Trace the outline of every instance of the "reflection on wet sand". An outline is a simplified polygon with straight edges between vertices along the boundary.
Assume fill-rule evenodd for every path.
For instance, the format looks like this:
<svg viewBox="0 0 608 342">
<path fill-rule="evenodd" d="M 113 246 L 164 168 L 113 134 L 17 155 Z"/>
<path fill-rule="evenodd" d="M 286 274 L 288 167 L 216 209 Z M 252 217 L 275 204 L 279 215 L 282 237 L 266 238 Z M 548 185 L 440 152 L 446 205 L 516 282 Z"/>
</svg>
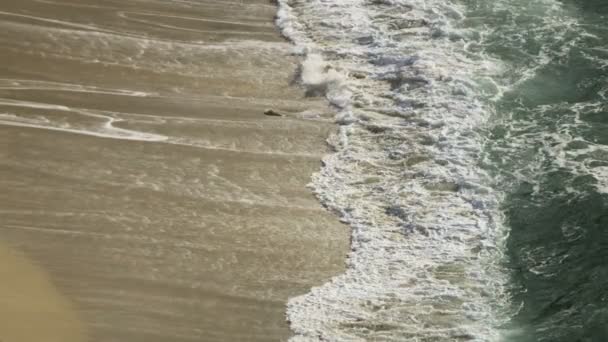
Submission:
<svg viewBox="0 0 608 342">
<path fill-rule="evenodd" d="M 310 286 L 321 283 L 341 270 L 348 241 L 346 229 L 321 207 L 305 187 L 325 151 L 324 140 L 331 128 L 325 119 L 330 114 L 321 99 L 304 98 L 300 90 L 290 86 L 296 62 L 271 23 L 276 8 L 264 1 L 145 1 L 7 0 L 0 4 L 0 144 L 0 239 L 25 254 L 49 275 L 48 279 L 27 277 L 28 263 L 3 257 L 3 267 L 15 274 L 12 287 L 0 287 L 1 297 L 11 298 L 13 289 L 33 287 L 42 310 L 54 310 L 69 323 L 52 325 L 66 334 L 62 341 L 79 340 L 84 328 L 89 341 L 259 341 L 282 340 L 290 335 L 283 315 L 287 298 L 307 291 Z M 15 310 L 1 308 L 0 315 L 19 320 L 18 307 L 35 309 L 34 301 L 23 301 Z M 52 283 L 75 308 L 37 287 Z M 29 329 L 27 341 L 36 341 L 47 335 L 42 322 L 39 330 Z M 262 115 L 267 107 L 285 114 L 282 118 Z M 10 324 L 18 335 L 19 323 Z M 6 342 L 20 341 L 7 337 Z"/>
</svg>

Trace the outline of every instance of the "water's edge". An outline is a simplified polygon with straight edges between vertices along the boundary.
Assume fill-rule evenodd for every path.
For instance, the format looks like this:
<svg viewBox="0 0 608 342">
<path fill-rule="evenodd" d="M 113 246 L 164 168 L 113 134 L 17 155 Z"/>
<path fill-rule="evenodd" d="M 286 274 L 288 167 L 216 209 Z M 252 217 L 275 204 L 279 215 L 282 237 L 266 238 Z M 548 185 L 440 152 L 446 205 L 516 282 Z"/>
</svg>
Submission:
<svg viewBox="0 0 608 342">
<path fill-rule="evenodd" d="M 305 295 L 289 300 L 287 315 L 297 340 L 405 340 L 544 341 L 601 340 L 608 332 L 600 326 L 607 313 L 595 302 L 607 300 L 601 289 L 608 279 L 602 266 L 608 173 L 606 122 L 608 28 L 605 24 L 608 7 L 598 2 L 540 0 L 458 1 L 382 0 L 324 1 L 281 0 L 276 22 L 302 59 L 300 81 L 311 95 L 324 96 L 336 110 L 337 132 L 327 139 L 334 152 L 324 158 L 321 170 L 313 175 L 311 185 L 318 199 L 353 229 L 347 272 Z"/>
<path fill-rule="evenodd" d="M 335 28 L 345 24 L 340 19 L 344 13 L 357 17 L 358 6 L 378 16 L 391 12 L 380 3 L 335 4 L 327 7 L 321 2 L 308 5 L 295 1 L 281 0 L 276 22 L 286 37 L 296 44 L 295 52 L 303 57 L 300 80 L 311 94 L 325 96 L 336 109 L 337 132 L 329 137 L 328 142 L 335 152 L 324 157 L 322 169 L 313 175 L 311 186 L 318 199 L 352 228 L 351 251 L 347 260 L 347 271 L 323 286 L 313 288 L 309 294 L 290 299 L 286 315 L 295 334 L 294 341 L 315 340 L 359 340 L 382 338 L 397 340 L 423 338 L 496 340 L 506 316 L 499 310 L 508 311 L 508 296 L 504 292 L 507 273 L 502 270 L 502 254 L 505 237 L 496 195 L 490 195 L 489 182 L 482 170 L 470 170 L 478 146 L 469 136 L 477 137 L 476 126 L 484 120 L 482 107 L 476 99 L 469 100 L 460 96 L 469 92 L 464 74 L 447 79 L 420 56 L 426 51 L 439 53 L 426 40 L 426 34 L 412 40 L 412 55 L 402 56 L 383 51 L 367 52 L 367 45 L 379 37 L 374 34 L 357 38 L 357 32 L 346 40 L 312 29 L 323 26 Z M 404 23 L 388 19 L 386 25 L 402 24 L 405 30 L 427 30 L 433 26 L 424 23 L 435 21 L 439 27 L 442 19 L 427 11 L 407 10 L 415 16 Z M 401 87 L 409 87 L 416 100 L 405 99 L 398 93 Z M 462 74 L 476 62 L 472 60 L 458 66 Z M 430 96 L 428 110 L 415 103 Z M 367 12 L 352 23 L 365 26 Z M 457 113 L 446 116 L 440 110 L 444 105 Z M 378 106 L 386 91 L 390 91 L 390 100 Z M 359 34 L 368 33 L 375 27 L 366 25 Z M 375 69 L 365 69 L 370 58 Z M 355 57 L 346 61 L 347 54 Z M 332 42 L 340 47 L 332 49 Z M 396 78 L 391 75 L 397 69 Z"/>
</svg>

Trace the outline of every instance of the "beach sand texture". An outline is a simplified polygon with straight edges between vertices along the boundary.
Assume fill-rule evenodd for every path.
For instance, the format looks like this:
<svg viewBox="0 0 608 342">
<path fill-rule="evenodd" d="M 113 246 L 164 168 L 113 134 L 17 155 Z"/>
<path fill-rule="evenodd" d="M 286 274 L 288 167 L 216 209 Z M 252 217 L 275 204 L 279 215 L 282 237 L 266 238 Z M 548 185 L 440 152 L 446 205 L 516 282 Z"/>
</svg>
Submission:
<svg viewBox="0 0 608 342">
<path fill-rule="evenodd" d="M 322 98 L 305 98 L 302 90 L 290 85 L 297 64 L 288 44 L 278 34 L 272 20 L 277 8 L 267 1 L 157 0 L 138 1 L 52 0 L 4 0 L 0 5 L 0 239 L 2 285 L 0 289 L 0 304 L 0 342 L 142 341 L 284 341 L 290 334 L 285 318 L 285 301 L 341 272 L 348 244 L 348 230 L 320 206 L 306 186 L 326 148 L 324 139 L 333 127 L 327 121 L 303 119 L 301 114 L 331 116 Z M 283 117 L 264 116 L 267 107 L 287 115 Z"/>
</svg>

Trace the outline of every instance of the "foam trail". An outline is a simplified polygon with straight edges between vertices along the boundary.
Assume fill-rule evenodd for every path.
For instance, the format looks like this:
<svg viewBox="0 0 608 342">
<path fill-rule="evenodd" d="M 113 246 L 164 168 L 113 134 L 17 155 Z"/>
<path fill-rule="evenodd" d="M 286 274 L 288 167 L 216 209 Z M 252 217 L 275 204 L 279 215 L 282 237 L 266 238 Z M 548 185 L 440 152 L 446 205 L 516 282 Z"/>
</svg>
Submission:
<svg viewBox="0 0 608 342">
<path fill-rule="evenodd" d="M 104 129 L 96 131 L 94 130 L 59 127 L 51 125 L 39 124 L 21 120 L 6 119 L 8 115 L 0 113 L 0 125 L 26 127 L 42 129 L 55 131 L 94 136 L 104 138 L 109 138 L 126 140 L 147 141 L 163 141 L 167 138 L 163 136 L 150 134 L 113 127 L 109 121 L 105 126 Z"/>
<path fill-rule="evenodd" d="M 138 97 L 158 96 L 159 95 L 147 92 L 122 89 L 113 89 L 75 84 L 57 82 L 29 80 L 13 79 L 4 78 L 6 79 L 0 79 L 0 90 L 47 90 L 71 92 L 93 93 L 98 94 L 127 96 Z"/>
<path fill-rule="evenodd" d="M 168 137 L 161 135 L 141 132 L 133 130 L 116 127 L 113 124 L 122 120 L 110 116 L 81 109 L 71 108 L 67 106 L 6 99 L 0 99 L 0 106 L 23 108 L 61 112 L 68 114 L 75 114 L 80 117 L 91 118 L 94 120 L 83 120 L 79 118 L 77 121 L 71 120 L 57 120 L 49 119 L 50 116 L 45 116 L 25 117 L 9 113 L 0 113 L 0 125 L 27 127 L 66 132 L 108 138 L 144 141 L 166 141 Z"/>
</svg>

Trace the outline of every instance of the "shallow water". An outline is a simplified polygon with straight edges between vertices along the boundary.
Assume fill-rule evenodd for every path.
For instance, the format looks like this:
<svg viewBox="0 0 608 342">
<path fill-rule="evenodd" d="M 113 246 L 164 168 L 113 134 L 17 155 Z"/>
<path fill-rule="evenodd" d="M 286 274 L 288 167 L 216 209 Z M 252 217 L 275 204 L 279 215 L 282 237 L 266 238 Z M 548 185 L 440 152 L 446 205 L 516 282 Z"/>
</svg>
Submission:
<svg viewBox="0 0 608 342">
<path fill-rule="evenodd" d="M 0 328 L 2 339 L 6 341 L 27 341 L 38 340 L 43 336 L 45 341 L 54 342 L 76 342 L 86 340 L 85 331 L 76 311 L 69 301 L 57 289 L 49 280 L 45 271 L 25 258 L 16 251 L 11 249 L 4 245 L 0 245 L 0 257 L 2 261 L 0 265 L 0 275 L 2 279 L 0 286 L 0 303 L 2 307 L 0 311 Z"/>
<path fill-rule="evenodd" d="M 69 313 L 87 341 L 196 341 L 281 340 L 290 336 L 284 314 L 286 298 L 305 292 L 312 284 L 320 284 L 342 269 L 347 239 L 346 228 L 322 208 L 305 187 L 326 148 L 323 141 L 332 128 L 325 118 L 330 111 L 320 99 L 305 98 L 302 90 L 290 86 L 297 62 L 271 22 L 277 7 L 264 1 L 132 1 L 6 0 L 0 7 L 0 239 L 41 269 L 41 276 L 71 308 Z M 49 340 L 45 330 L 32 325 L 28 341 Z M 25 302 L 19 305 L 32 316 L 38 309 L 35 303 Z M 0 331 L 0 340 L 15 341 L 11 331 Z M 262 114 L 269 107 L 286 116 L 269 117 Z M 0 316 L 14 316 L 11 307 L 1 306 Z M 15 275 L 12 279 L 24 288 L 33 285 Z M 2 297 L 11 296 L 13 289 L 0 286 Z"/>
</svg>

